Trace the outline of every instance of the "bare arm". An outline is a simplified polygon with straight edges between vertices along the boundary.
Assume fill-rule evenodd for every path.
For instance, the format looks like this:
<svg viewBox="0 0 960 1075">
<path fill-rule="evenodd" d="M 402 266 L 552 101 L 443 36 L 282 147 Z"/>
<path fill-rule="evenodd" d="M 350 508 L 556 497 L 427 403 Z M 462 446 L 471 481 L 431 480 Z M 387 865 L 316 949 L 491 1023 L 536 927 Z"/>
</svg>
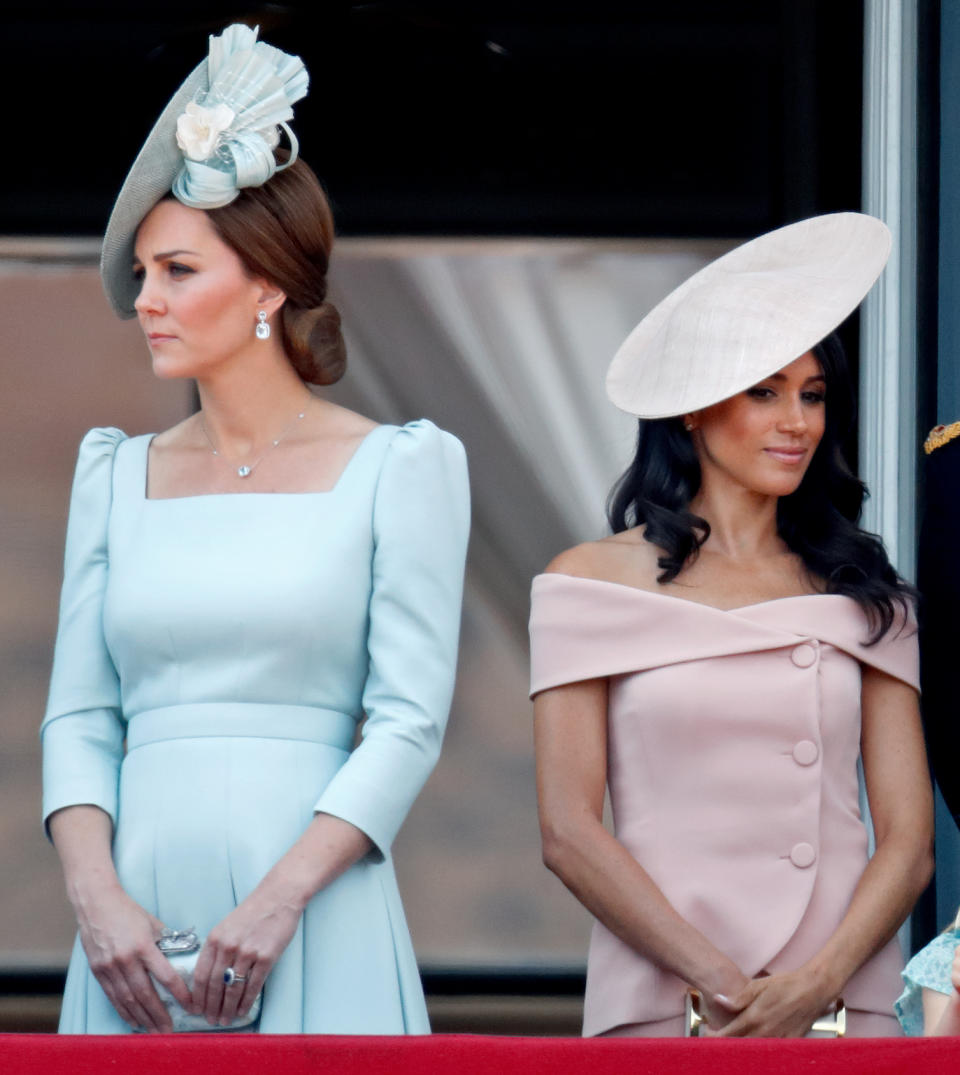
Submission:
<svg viewBox="0 0 960 1075">
<path fill-rule="evenodd" d="M 873 668 L 863 668 L 861 750 L 868 798 L 876 839 L 876 850 L 856 887 L 848 910 L 826 944 L 809 962 L 794 972 L 753 980 L 732 1003 L 742 1013 L 725 1028 L 728 1035 L 793 1036 L 804 1034 L 811 1024 L 841 993 L 852 974 L 893 936 L 928 882 L 932 872 L 933 806 L 916 693 L 911 687 Z"/>
<path fill-rule="evenodd" d="M 738 967 L 677 912 L 642 867 L 601 824 L 607 765 L 607 680 L 594 680 L 543 691 L 535 699 L 535 728 L 539 806 L 544 861 L 589 911 L 628 945 L 701 991 L 714 1026 L 725 1021 L 711 999 L 721 993 L 734 995 L 748 981 Z"/>
<path fill-rule="evenodd" d="M 360 829 L 336 816 L 316 814 L 303 834 L 247 897 L 211 931 L 198 961 L 194 976 L 193 1000 L 210 1022 L 227 1026 L 237 1013 L 245 1014 L 262 988 L 267 975 L 294 935 L 302 913 L 311 897 L 328 885 L 373 848 L 372 842 Z M 226 988 L 223 976 L 228 966 L 247 981 Z"/>
<path fill-rule="evenodd" d="M 960 995 L 955 991 L 951 994 L 944 994 L 930 988 L 922 988 L 922 999 L 924 1036 L 957 1036 L 960 1032 Z"/>
<path fill-rule="evenodd" d="M 164 924 L 132 900 L 121 887 L 111 856 L 112 822 L 100 807 L 79 804 L 56 811 L 49 820 L 50 833 L 63 867 L 67 892 L 77 918 L 81 942 L 92 970 L 117 1012 L 132 1027 L 160 1031 L 172 1031 L 171 1019 L 148 975 L 160 981 L 186 1008 L 190 1006 L 190 995 L 185 985 L 155 945 Z"/>
</svg>

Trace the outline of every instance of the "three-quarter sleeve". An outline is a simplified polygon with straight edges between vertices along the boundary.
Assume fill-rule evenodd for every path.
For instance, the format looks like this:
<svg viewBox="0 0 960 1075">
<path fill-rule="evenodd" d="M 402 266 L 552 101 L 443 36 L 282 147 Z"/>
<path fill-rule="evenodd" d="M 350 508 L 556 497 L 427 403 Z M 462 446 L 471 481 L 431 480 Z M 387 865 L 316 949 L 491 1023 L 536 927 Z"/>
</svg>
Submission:
<svg viewBox="0 0 960 1075">
<path fill-rule="evenodd" d="M 367 834 L 380 854 L 387 853 L 408 811 L 437 760 L 451 700 L 456 668 L 464 567 L 469 527 L 469 491 L 465 455 L 459 440 L 424 420 L 397 429 L 387 449 L 376 491 L 373 512 L 374 545 L 368 640 L 369 670 L 363 694 L 364 723 L 361 742 L 324 791 L 313 809 L 345 819 Z"/>
<path fill-rule="evenodd" d="M 108 571 L 107 529 L 112 499 L 112 475 L 116 447 L 126 436 L 117 429 L 92 429 L 85 437 L 80 448 L 71 497 L 59 622 L 48 703 L 40 732 L 43 750 L 43 816 L 45 826 L 52 813 L 70 805 L 90 804 L 100 807 L 116 822 L 119 769 L 122 757 L 124 733 L 120 713 L 120 684 L 103 635 L 103 603 Z"/>
</svg>

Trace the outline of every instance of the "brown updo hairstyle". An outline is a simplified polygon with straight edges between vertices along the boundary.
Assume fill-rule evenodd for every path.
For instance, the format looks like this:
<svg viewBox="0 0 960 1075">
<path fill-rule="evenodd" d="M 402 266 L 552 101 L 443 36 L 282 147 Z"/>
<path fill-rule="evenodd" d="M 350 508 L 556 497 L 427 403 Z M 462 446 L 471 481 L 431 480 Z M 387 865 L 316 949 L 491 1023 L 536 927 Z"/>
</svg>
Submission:
<svg viewBox="0 0 960 1075">
<path fill-rule="evenodd" d="M 334 221 L 327 198 L 314 172 L 300 158 L 258 187 L 243 188 L 232 203 L 206 212 L 218 236 L 234 250 L 251 276 L 265 278 L 287 294 L 280 320 L 283 347 L 296 372 L 307 384 L 328 385 L 340 380 L 346 368 L 346 353 L 337 308 L 326 301 L 328 265 L 334 238 Z"/>
</svg>

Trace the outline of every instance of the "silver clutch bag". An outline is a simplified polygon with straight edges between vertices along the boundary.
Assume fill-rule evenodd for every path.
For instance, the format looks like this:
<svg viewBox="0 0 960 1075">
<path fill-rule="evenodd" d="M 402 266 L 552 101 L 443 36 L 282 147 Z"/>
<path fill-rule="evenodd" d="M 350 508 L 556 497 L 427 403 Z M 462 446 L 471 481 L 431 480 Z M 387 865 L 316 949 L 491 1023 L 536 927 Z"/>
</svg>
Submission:
<svg viewBox="0 0 960 1075">
<path fill-rule="evenodd" d="M 224 1031 L 251 1027 L 259 1020 L 262 1002 L 262 993 L 258 994 L 248 1013 L 237 1017 L 227 1026 L 211 1025 L 203 1015 L 195 1015 L 186 1011 L 169 991 L 159 982 L 153 981 L 158 995 L 171 1016 L 174 1032 Z M 191 990 L 194 971 L 202 943 L 193 927 L 183 930 L 165 928 L 157 942 L 157 947 L 167 958 L 171 966 Z"/>
</svg>

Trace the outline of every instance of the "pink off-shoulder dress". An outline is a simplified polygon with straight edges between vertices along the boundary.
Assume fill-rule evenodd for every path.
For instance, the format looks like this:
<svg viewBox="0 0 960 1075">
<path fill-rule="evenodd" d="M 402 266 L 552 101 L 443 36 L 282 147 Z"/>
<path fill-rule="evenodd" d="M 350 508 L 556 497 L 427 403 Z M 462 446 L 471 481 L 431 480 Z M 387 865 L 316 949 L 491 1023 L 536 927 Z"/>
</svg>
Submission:
<svg viewBox="0 0 960 1075">
<path fill-rule="evenodd" d="M 550 573 L 533 580 L 531 623 L 532 692 L 599 677 L 609 678 L 608 783 L 617 838 L 644 868 L 675 908 L 750 976 L 796 969 L 821 949 L 842 919 L 868 860 L 868 837 L 858 803 L 861 665 L 869 665 L 917 688 L 919 655 L 913 623 L 896 625 L 875 646 L 864 645 L 870 633 L 863 611 L 853 600 L 836 594 L 789 597 L 727 611 L 614 583 Z M 636 952 L 599 922 L 594 925 L 589 953 L 583 1034 L 596 1035 L 619 1026 L 674 1019 L 683 1013 L 686 983 Z M 842 992 L 848 1010 L 889 1016 L 900 989 L 901 954 L 895 937 L 853 974 Z"/>
</svg>

